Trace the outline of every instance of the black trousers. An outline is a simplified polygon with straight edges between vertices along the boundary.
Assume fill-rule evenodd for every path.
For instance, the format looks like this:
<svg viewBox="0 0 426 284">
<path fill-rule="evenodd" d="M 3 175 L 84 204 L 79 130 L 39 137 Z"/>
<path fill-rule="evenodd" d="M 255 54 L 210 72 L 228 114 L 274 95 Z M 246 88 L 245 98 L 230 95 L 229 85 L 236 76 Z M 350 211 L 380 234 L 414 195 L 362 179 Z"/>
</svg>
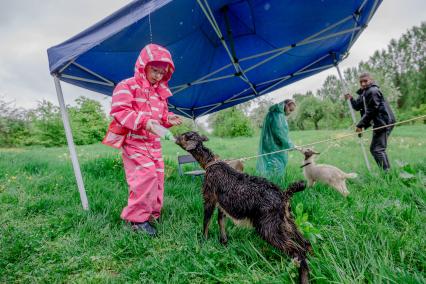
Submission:
<svg viewBox="0 0 426 284">
<path fill-rule="evenodd" d="M 373 135 L 372 140 L 370 147 L 370 151 L 379 167 L 380 167 L 387 172 L 390 168 L 390 164 L 386 151 L 388 139 L 393 128 L 394 127 L 388 127 L 390 128 L 386 128 L 375 131 L 373 131 Z"/>
</svg>

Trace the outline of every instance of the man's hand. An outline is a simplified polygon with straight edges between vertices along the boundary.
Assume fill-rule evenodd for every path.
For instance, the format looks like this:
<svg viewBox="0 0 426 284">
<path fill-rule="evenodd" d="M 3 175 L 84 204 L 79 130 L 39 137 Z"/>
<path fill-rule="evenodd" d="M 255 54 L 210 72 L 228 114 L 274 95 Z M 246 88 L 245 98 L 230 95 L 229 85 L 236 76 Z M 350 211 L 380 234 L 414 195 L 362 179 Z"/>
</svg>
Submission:
<svg viewBox="0 0 426 284">
<path fill-rule="evenodd" d="M 345 94 L 344 96 L 346 100 L 352 99 L 352 96 L 349 94 Z"/>
<path fill-rule="evenodd" d="M 175 115 L 169 115 L 168 118 L 168 123 L 169 123 L 174 126 L 182 124 L 182 120 L 179 116 Z"/>
</svg>

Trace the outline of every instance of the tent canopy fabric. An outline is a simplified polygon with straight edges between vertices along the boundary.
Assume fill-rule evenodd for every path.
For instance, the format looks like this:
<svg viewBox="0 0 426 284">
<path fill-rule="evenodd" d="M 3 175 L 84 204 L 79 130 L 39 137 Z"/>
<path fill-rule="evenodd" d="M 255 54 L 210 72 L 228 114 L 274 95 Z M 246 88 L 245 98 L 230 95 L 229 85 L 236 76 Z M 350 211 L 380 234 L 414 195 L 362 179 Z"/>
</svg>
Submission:
<svg viewBox="0 0 426 284">
<path fill-rule="evenodd" d="M 342 61 L 383 0 L 323 0 L 319 1 L 267 0 L 146 0 L 132 2 L 108 17 L 63 43 L 48 49 L 50 72 L 62 81 L 111 96 L 115 85 L 124 79 L 133 76 L 135 62 L 140 51 L 146 44 L 152 42 L 167 47 L 172 54 L 176 70 L 169 84 L 174 95 L 169 99 L 170 111 L 193 119 L 255 98 L 331 67 Z"/>
</svg>

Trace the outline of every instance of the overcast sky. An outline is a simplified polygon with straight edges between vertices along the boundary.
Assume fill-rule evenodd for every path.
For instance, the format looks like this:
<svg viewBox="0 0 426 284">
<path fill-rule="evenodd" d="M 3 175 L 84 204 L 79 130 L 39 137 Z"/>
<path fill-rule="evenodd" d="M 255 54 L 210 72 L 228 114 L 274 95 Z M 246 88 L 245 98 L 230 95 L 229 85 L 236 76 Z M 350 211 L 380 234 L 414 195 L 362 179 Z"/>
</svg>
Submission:
<svg viewBox="0 0 426 284">
<path fill-rule="evenodd" d="M 58 104 L 52 78 L 49 73 L 46 49 L 63 41 L 78 33 L 123 6 L 130 1 L 118 0 L 21 0 L 1 0 L 0 16 L 0 99 L 8 101 L 14 101 L 16 106 L 28 108 L 35 107 L 38 101 L 45 99 Z M 365 60 L 378 49 L 383 49 L 392 38 L 397 38 L 414 25 L 419 25 L 422 21 L 426 21 L 426 0 L 384 0 L 367 28 L 351 49 L 349 57 L 341 65 L 341 69 L 357 65 L 361 60 Z M 283 88 L 268 95 L 278 101 L 296 92 L 304 92 L 318 89 L 327 75 L 337 73 L 333 68 L 316 75 Z M 75 98 L 82 95 L 101 101 L 108 111 L 111 98 L 63 83 L 66 104 L 72 104 Z"/>
</svg>

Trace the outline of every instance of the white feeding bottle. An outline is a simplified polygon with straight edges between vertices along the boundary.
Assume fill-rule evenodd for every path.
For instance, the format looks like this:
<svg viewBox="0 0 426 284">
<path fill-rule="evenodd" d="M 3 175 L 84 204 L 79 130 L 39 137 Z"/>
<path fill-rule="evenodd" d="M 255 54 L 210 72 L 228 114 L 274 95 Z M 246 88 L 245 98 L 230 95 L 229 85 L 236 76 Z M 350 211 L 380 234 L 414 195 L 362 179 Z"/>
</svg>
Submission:
<svg viewBox="0 0 426 284">
<path fill-rule="evenodd" d="M 160 136 L 161 139 L 175 141 L 174 135 L 171 132 L 171 131 L 159 124 L 157 121 L 153 120 L 149 120 L 148 122 L 148 126 L 151 132 L 156 135 Z"/>
</svg>

